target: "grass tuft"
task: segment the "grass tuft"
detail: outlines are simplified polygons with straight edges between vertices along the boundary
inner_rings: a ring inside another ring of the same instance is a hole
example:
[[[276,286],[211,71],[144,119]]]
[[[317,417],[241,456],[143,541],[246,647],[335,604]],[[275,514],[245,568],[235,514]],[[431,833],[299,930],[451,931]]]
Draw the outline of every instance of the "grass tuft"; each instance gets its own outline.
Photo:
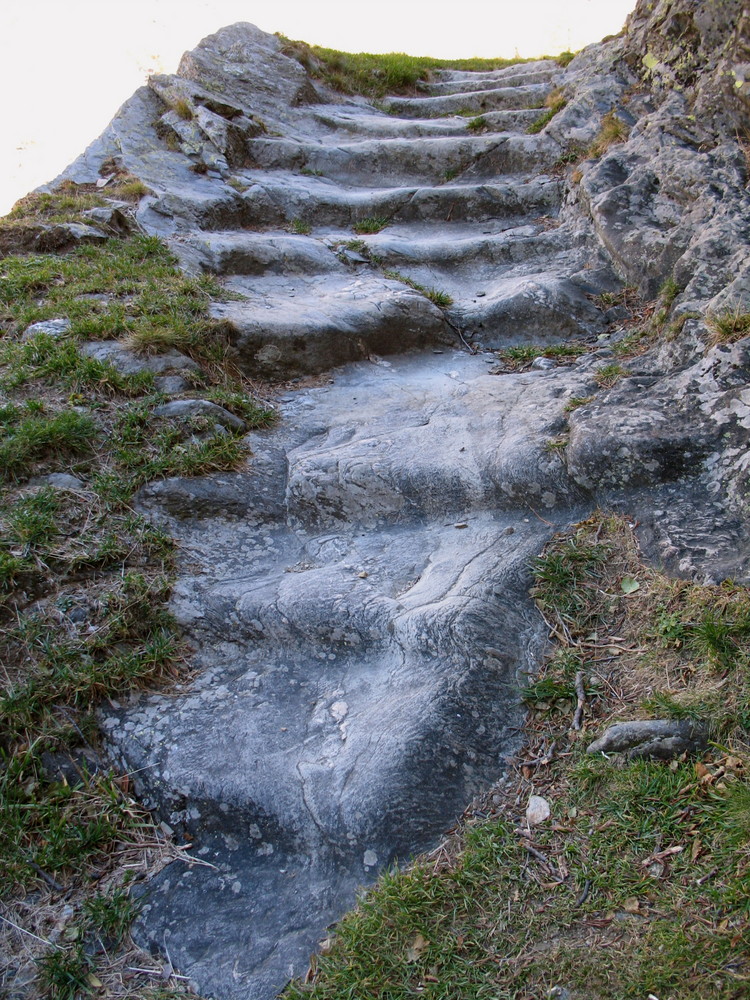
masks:
[[[629,128],[622,119],[618,117],[615,111],[611,110],[602,119],[599,132],[585,154],[587,158],[598,158],[604,155],[612,145],[623,142],[628,138]]]
[[[359,235],[375,234],[381,231],[388,226],[390,220],[384,217],[366,217],[354,224],[353,231]]]
[[[536,134],[542,131],[546,126],[567,104],[567,100],[562,89],[556,87],[548,96],[545,103],[548,110],[543,114],[530,126],[526,129],[528,134]]]
[[[555,360],[560,364],[570,363],[590,349],[586,344],[573,342],[555,344],[541,345],[519,345],[510,347],[497,352],[499,358],[506,370],[511,371],[520,371],[528,369],[537,357],[547,357]]]
[[[485,131],[489,128],[489,122],[485,116],[479,115],[481,116],[472,117],[466,124],[466,129],[474,133],[479,133]]]
[[[744,338],[750,334],[750,313],[741,311],[739,306],[733,310],[729,310],[707,317],[708,326],[712,336],[712,343],[733,343]]]
[[[383,274],[387,279],[398,281],[404,284],[428,298],[434,304],[440,308],[445,309],[453,305],[453,298],[447,293],[437,289],[424,286],[398,271],[392,270],[384,270]]]
[[[300,235],[310,235],[312,231],[312,225],[308,222],[300,218],[296,218],[290,221],[289,228],[290,232]]]

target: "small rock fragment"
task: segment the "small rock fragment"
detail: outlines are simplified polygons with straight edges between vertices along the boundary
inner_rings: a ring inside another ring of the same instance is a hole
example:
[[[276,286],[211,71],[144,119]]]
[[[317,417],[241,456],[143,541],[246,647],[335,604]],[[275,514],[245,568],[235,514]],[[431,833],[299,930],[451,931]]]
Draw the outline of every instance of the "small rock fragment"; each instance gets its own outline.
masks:
[[[59,318],[50,320],[42,321],[32,324],[25,330],[21,338],[22,342],[26,342],[38,334],[43,334],[55,339],[62,337],[71,329],[71,323],[69,319],[65,318]]]
[[[157,416],[177,418],[197,416],[205,416],[221,426],[230,428],[239,431],[245,430],[246,426],[244,421],[224,408],[207,400],[195,399],[187,400],[174,400],[156,407],[153,413]]]
[[[545,798],[535,795],[531,795],[527,806],[526,815],[526,820],[529,827],[538,825],[547,820],[551,814],[551,809],[549,803]]]

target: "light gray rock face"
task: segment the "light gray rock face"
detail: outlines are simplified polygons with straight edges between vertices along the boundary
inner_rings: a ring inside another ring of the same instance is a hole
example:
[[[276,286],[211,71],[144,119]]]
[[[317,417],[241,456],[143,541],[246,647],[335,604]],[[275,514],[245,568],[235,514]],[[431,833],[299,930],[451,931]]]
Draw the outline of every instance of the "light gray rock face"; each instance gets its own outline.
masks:
[[[545,447],[571,391],[583,391],[586,374],[561,383],[556,372],[537,372],[501,380],[488,374],[485,359],[454,351],[354,365],[328,386],[289,395],[278,430],[251,435],[254,461],[248,472],[202,483],[210,494],[205,517],[197,517],[200,482],[169,480],[147,488],[140,501],[153,518],[166,518],[193,570],[180,576],[172,606],[195,647],[199,679],[182,693],[137,698],[102,721],[108,740],[136,774],[141,794],[175,830],[194,836],[199,857],[217,867],[170,870],[148,892],[140,934],[155,943],[166,934],[171,957],[210,993],[233,997],[272,996],[291,972],[301,975],[324,927],[380,867],[426,846],[467,800],[497,774],[515,745],[521,713],[516,692],[544,642],[544,628],[527,601],[530,559],[551,532],[588,507],[587,495],[567,479],[561,461]],[[185,919],[200,906],[201,922]]]
[[[170,350],[157,355],[142,355],[137,353],[118,341],[94,341],[85,343],[80,348],[82,354],[93,359],[110,364],[119,372],[124,375],[136,374],[142,372],[162,373],[172,371],[200,371],[196,362],[176,350]]]
[[[156,416],[175,418],[203,417],[222,426],[235,430],[242,431],[246,429],[246,424],[242,419],[216,404],[206,400],[196,399],[189,399],[185,400],[175,400],[158,406],[153,410]]]
[[[281,380],[339,370],[286,391],[276,428],[248,435],[254,458],[241,473],[154,482],[140,494],[140,507],[180,539],[180,568],[172,606],[193,649],[194,682],[166,696],[143,693],[101,717],[108,744],[162,820],[194,838],[194,856],[209,864],[168,868],[147,887],[138,939],[170,957],[207,994],[230,1000],[270,1000],[290,976],[304,973],[311,949],[380,867],[431,844],[472,795],[500,774],[520,724],[519,676],[538,661],[546,632],[527,595],[531,560],[551,534],[600,504],[635,517],[646,554],[674,573],[706,580],[750,578],[747,520],[750,371],[747,342],[713,342],[706,319],[726,310],[749,313],[747,169],[726,125],[742,116],[744,82],[725,97],[726,73],[742,74],[742,39],[717,42],[737,3],[706,17],[692,0],[638,6],[628,35],[584,51],[564,70],[548,59],[491,73],[441,72],[414,97],[388,99],[391,114],[313,83],[279,40],[244,24],[221,30],[185,56],[178,72],[140,89],[65,176],[89,182],[112,155],[155,193],[141,202],[137,222],[167,240],[188,271],[214,273],[235,295],[213,308],[248,375]],[[674,335],[623,365],[618,382],[607,389],[622,311],[601,297],[629,283],[652,295],[669,276],[679,290],[667,308]],[[529,372],[497,375],[495,348],[567,341],[590,341],[590,352],[559,368],[540,356]],[[572,146],[588,147],[613,109],[630,128],[627,140],[563,173]],[[191,367],[181,355],[139,359],[114,342],[84,348],[128,372],[145,363],[155,373]],[[562,85],[569,102],[539,136],[525,133],[546,93]],[[672,48],[696,24],[706,72],[684,67]],[[470,108],[483,115],[490,131],[474,136],[455,111]],[[171,413],[197,401],[166,403]]]

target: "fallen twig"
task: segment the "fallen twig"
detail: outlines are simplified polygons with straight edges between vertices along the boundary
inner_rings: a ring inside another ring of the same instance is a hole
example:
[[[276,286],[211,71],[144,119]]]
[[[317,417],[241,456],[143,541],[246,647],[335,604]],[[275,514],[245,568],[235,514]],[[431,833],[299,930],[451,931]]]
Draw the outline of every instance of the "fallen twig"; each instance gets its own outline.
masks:
[[[1,914],[0,915],[0,920],[22,933],[47,946],[62,951],[63,949],[58,945],[46,939],[40,937],[20,926]]]
[[[582,906],[588,898],[592,885],[591,879],[586,879],[585,881],[583,890],[575,902],[575,906],[578,907]]]
[[[65,888],[33,861],[27,860],[27,865],[34,871],[53,889],[58,892],[64,892]]]
[[[575,676],[575,689],[578,700],[571,727],[575,730],[580,730],[582,718],[586,702],[586,696],[583,677],[583,671],[578,670]]]

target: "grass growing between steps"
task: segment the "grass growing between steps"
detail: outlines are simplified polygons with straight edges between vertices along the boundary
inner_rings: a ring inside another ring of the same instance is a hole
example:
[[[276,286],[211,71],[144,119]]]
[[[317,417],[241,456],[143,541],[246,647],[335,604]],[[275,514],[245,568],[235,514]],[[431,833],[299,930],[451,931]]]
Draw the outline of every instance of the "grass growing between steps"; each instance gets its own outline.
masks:
[[[439,848],[401,872],[388,872],[328,937],[305,982],[287,988],[286,1000],[370,997],[391,1000],[420,996],[450,1000],[534,1000],[561,995],[573,1000],[692,1000],[745,998],[750,974],[750,746],[750,593],[730,583],[712,588],[666,578],[641,562],[631,525],[623,519],[598,514],[553,540],[536,564],[534,596],[557,645],[541,671],[522,692],[530,708],[525,745],[506,779],[467,813],[459,827]],[[697,715],[710,720],[714,741],[700,758],[668,761],[619,760],[586,754],[586,747],[611,719],[659,717]],[[531,794],[545,798],[552,812],[548,819],[527,827],[526,810]],[[572,727],[581,685],[585,696],[580,730]]]
[[[153,968],[153,960],[134,951],[126,933],[132,911],[125,892],[131,879],[181,855],[132,798],[130,778],[110,770],[101,759],[95,715],[98,702],[144,686],[173,682],[181,673],[181,636],[167,608],[174,557],[172,538],[133,511],[134,491],[152,479],[236,468],[248,455],[240,433],[223,431],[202,417],[178,419],[156,416],[155,407],[164,401],[150,372],[123,374],[111,364],[83,356],[77,348],[84,339],[118,339],[147,353],[178,346],[201,364],[201,370],[186,372],[192,387],[180,395],[207,397],[242,417],[250,428],[265,425],[271,417],[227,359],[226,347],[208,316],[209,301],[221,291],[211,280],[185,278],[166,248],[155,239],[135,236],[77,249],[65,255],[33,254],[0,257],[0,796],[0,869],[4,874],[0,914],[0,989],[20,998],[97,996],[159,998],[180,995],[179,980],[131,972],[132,968]],[[44,206],[65,222],[76,215],[81,198],[69,191]],[[58,337],[42,332],[22,337],[30,323],[52,318],[68,320],[71,326]],[[61,482],[32,479],[54,473],[75,477]]]
[[[520,371],[527,370],[536,358],[543,357],[555,360],[559,364],[570,364],[578,357],[591,350],[591,345],[573,342],[543,345],[522,345],[514,346],[498,351],[497,355],[506,371]]]
[[[422,294],[434,304],[440,308],[449,308],[453,303],[453,298],[447,293],[433,287],[428,288],[398,271],[385,269],[383,272],[383,276],[388,279],[397,281],[406,285],[416,291]]]
[[[357,94],[378,98],[390,94],[410,94],[415,92],[418,83],[428,81],[434,70],[447,69],[487,72],[530,61],[532,59],[486,59],[476,58],[451,60],[412,56],[404,53],[373,54],[367,53],[348,53],[289,39],[282,35],[278,35],[283,44],[282,52],[300,62],[311,76],[344,93]]]
[[[567,102],[564,91],[559,88],[555,88],[548,96],[545,102],[547,109],[532,125],[527,128],[527,134],[537,134],[542,131],[551,120],[566,106]]]

